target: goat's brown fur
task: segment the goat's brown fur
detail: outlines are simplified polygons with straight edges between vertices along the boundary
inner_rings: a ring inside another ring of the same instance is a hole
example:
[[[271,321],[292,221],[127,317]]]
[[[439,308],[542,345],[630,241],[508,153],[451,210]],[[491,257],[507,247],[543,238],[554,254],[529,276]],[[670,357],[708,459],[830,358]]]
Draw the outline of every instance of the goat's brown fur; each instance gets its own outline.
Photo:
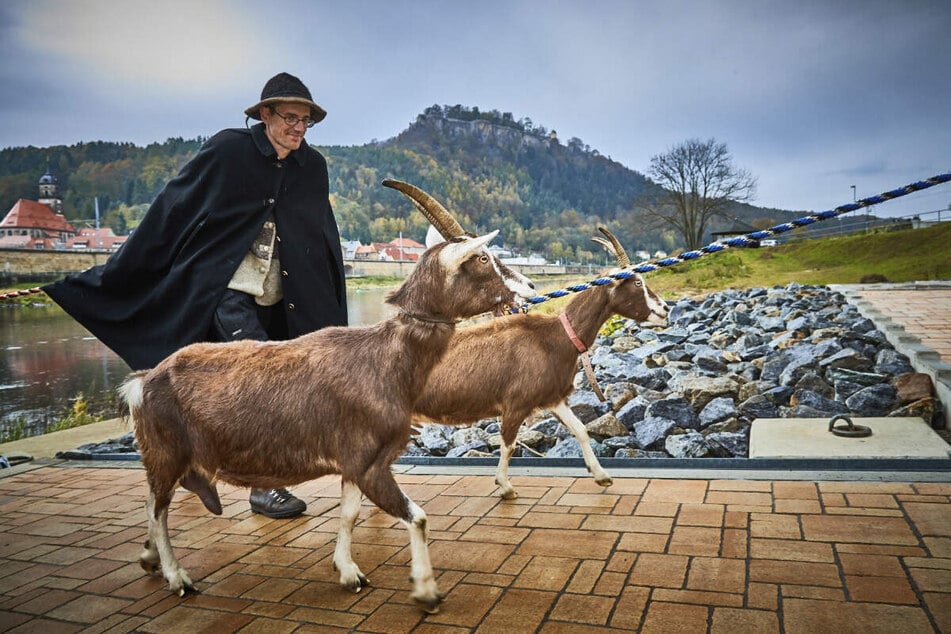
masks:
[[[387,299],[401,312],[377,325],[361,328],[328,328],[285,342],[242,341],[222,344],[195,344],[179,350],[150,371],[135,373],[122,389],[132,415],[149,486],[150,539],[140,561],[148,571],[160,567],[175,592],[195,588],[175,559],[167,535],[167,512],[177,482],[197,493],[211,512],[222,512],[214,483],[217,479],[242,487],[276,488],[339,472],[345,488],[356,485],[378,507],[409,525],[413,550],[414,598],[432,612],[441,600],[425,550],[425,514],[400,491],[389,466],[404,451],[411,432],[411,404],[433,366],[441,357],[454,330],[453,321],[517,301],[517,293],[500,276],[484,247],[463,247],[465,258],[449,271],[444,268],[452,259],[442,256],[448,242],[426,251],[402,287]],[[367,582],[349,556],[349,535],[335,557],[343,585],[358,590]],[[484,243],[495,234],[471,241]],[[531,291],[518,283],[519,294]],[[459,244],[447,248],[460,252]]]
[[[610,485],[611,481],[589,449],[587,435],[579,420],[565,420],[572,416],[566,400],[572,392],[579,352],[567,335],[558,317],[534,313],[509,316],[458,330],[443,357],[430,374],[425,389],[414,405],[414,419],[457,426],[496,416],[501,416],[503,449],[497,479],[503,497],[514,498],[516,494],[507,477],[507,464],[522,422],[536,409],[551,409],[577,436],[589,468],[601,485]],[[637,277],[590,289],[575,296],[564,310],[580,340],[590,349],[603,323],[614,314],[641,321],[666,319],[667,305]]]

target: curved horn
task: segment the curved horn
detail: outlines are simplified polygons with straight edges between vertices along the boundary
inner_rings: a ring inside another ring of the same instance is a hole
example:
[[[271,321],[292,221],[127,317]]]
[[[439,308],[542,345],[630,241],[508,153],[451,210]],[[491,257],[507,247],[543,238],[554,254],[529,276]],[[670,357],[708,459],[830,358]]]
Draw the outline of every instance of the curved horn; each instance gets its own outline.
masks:
[[[626,252],[614,235],[604,226],[598,226],[598,230],[607,237],[613,247],[613,253],[617,260],[620,267],[624,268],[630,266],[631,263]],[[597,241],[602,243],[600,239],[594,239]]]
[[[417,208],[431,223],[440,233],[444,239],[449,240],[466,234],[462,227],[438,201],[430,195],[416,186],[400,181],[392,179],[383,179],[382,185],[398,190],[408,196]]]

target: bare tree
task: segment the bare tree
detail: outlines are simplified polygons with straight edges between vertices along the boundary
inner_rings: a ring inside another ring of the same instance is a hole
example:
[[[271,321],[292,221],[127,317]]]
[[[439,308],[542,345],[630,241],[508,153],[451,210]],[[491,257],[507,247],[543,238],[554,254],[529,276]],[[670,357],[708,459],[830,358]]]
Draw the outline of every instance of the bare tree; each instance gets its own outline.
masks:
[[[665,191],[657,199],[647,206],[647,212],[652,216],[672,225],[681,234],[688,249],[692,250],[702,246],[706,227],[711,218],[718,216],[724,217],[731,203],[751,200],[755,196],[756,180],[748,171],[735,167],[726,145],[711,138],[706,141],[691,139],[673,147],[665,153],[652,157],[648,173]]]

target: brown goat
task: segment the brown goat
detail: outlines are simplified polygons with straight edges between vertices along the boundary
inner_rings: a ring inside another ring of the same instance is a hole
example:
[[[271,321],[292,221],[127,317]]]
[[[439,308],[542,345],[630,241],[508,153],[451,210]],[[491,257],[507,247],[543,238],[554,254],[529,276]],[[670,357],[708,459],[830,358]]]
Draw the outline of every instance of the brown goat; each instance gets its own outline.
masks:
[[[406,523],[410,533],[412,596],[424,610],[434,613],[445,596],[437,590],[426,543],[426,514],[400,490],[389,467],[404,451],[411,434],[411,405],[452,336],[456,320],[517,303],[533,292],[520,281],[503,277],[485,246],[498,232],[475,238],[465,237],[427,249],[406,281],[386,299],[399,310],[395,315],[375,325],[361,328],[330,327],[289,341],[269,342],[247,341],[186,346],[151,370],[132,374],[120,391],[132,418],[150,490],[147,505],[150,535],[139,561],[148,572],[161,571],[173,592],[181,594],[196,587],[175,557],[168,534],[168,509],[177,483],[197,493],[210,512],[221,514],[221,505],[214,483],[217,479],[241,487],[270,488],[288,486],[334,473],[342,476],[341,525],[352,525],[359,513],[362,492],[381,509]],[[368,581],[350,556],[349,530],[342,530],[333,559],[343,586],[358,592]]]
[[[514,450],[518,431],[524,420],[536,409],[548,409],[572,432],[579,442],[586,466],[600,486],[610,486],[612,482],[592,451],[585,427],[568,406],[567,400],[573,389],[573,378],[577,369],[579,350],[561,319],[566,318],[584,349],[590,348],[604,322],[614,314],[640,321],[664,324],[668,311],[666,303],[647,287],[640,276],[635,274],[632,278],[592,288],[577,295],[566,306],[562,317],[538,314],[512,315],[458,330],[452,339],[445,354],[430,375],[424,390],[414,405],[414,422],[432,422],[456,426],[468,425],[482,419],[497,416],[501,417],[502,452],[496,475],[501,497],[512,500],[518,496],[508,477],[508,464]],[[599,238],[595,239],[614,253],[622,267],[630,264],[621,246],[607,230],[602,230],[612,240],[610,245]]]

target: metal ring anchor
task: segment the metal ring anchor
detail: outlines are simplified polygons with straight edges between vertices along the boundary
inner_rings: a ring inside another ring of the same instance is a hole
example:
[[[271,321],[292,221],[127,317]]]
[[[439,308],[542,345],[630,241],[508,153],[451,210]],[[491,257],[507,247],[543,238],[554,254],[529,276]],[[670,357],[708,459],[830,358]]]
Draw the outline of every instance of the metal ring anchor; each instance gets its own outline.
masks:
[[[837,436],[858,438],[856,437],[866,437],[872,435],[872,431],[870,427],[859,425],[854,425],[850,417],[845,415],[835,415],[829,422],[828,430]],[[846,422],[846,426],[835,426],[836,421],[843,420]]]

